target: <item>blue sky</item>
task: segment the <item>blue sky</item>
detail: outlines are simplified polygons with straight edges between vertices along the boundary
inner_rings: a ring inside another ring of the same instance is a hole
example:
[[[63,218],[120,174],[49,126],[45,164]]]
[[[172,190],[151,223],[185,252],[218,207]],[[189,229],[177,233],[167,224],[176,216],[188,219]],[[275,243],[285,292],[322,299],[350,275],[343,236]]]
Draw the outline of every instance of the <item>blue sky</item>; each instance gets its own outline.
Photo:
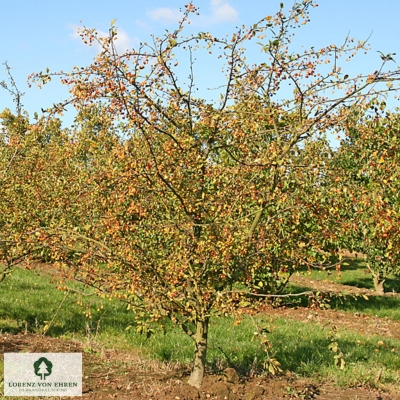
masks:
[[[57,84],[53,84],[41,90],[27,87],[26,79],[29,74],[49,68],[53,71],[63,70],[68,72],[74,65],[82,66],[89,65],[96,53],[96,49],[83,45],[77,34],[77,28],[84,25],[107,33],[112,19],[117,19],[116,24],[119,28],[119,48],[134,47],[141,41],[149,41],[151,34],[160,35],[167,29],[173,29],[179,16],[179,10],[186,1],[176,0],[163,1],[159,0],[138,1],[134,0],[15,0],[3,2],[0,17],[0,29],[2,40],[0,44],[0,62],[7,61],[12,68],[13,75],[20,89],[25,93],[23,104],[32,116],[34,111],[40,112],[41,107],[46,108],[68,96],[66,88]],[[400,25],[397,20],[400,13],[400,2],[389,0],[319,0],[318,7],[312,10],[310,23],[299,31],[296,41],[297,45],[321,47],[330,44],[341,44],[350,30],[350,36],[359,39],[365,39],[372,33],[370,40],[372,50],[369,55],[356,59],[349,68],[351,73],[375,71],[380,65],[379,50],[385,53],[398,53],[394,58],[398,63],[391,66],[394,70],[400,63]],[[200,8],[200,16],[192,20],[191,29],[195,31],[210,31],[213,35],[220,36],[233,32],[236,26],[252,24],[265,16],[274,14],[279,8],[280,1],[270,0],[195,0],[194,4]],[[6,107],[14,108],[11,98],[3,89],[0,93],[0,111]],[[0,65],[0,80],[6,80],[6,75]],[[293,4],[293,0],[284,2],[287,9]],[[255,46],[254,57],[262,57]],[[198,66],[202,68],[201,59]],[[203,82],[206,87],[209,82]]]

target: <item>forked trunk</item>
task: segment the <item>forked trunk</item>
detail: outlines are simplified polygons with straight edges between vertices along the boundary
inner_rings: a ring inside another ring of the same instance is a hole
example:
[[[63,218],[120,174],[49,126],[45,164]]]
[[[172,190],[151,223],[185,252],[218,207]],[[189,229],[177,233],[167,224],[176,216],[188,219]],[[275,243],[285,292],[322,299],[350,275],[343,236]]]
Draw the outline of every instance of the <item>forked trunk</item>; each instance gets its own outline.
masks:
[[[382,274],[376,273],[378,274],[373,274],[373,280],[375,291],[377,295],[382,295],[385,293],[385,289],[384,285],[385,283],[385,279],[380,275]]]
[[[207,317],[203,320],[196,322],[195,346],[193,368],[190,377],[188,381],[189,385],[199,388],[202,384],[205,370],[206,358],[207,347],[208,331],[208,325],[209,321]]]

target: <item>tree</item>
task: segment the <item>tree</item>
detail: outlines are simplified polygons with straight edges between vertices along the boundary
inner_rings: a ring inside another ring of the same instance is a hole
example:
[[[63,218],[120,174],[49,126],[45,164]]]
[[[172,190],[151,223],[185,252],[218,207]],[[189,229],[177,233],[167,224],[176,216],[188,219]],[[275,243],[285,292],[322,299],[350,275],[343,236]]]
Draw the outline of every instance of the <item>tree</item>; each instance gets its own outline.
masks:
[[[46,379],[46,376],[48,376],[52,373],[52,369],[53,365],[47,358],[43,357],[41,357],[33,364],[34,366],[35,373],[36,375],[41,377],[41,380]]]
[[[399,229],[399,214],[400,210],[399,183],[400,120],[398,114],[385,111],[385,102],[371,100],[368,109],[355,115],[346,122],[346,136],[334,157],[334,166],[332,173],[342,191],[343,208],[347,210],[347,217],[351,223],[343,234],[347,241],[348,248],[363,254],[366,258],[367,266],[372,275],[375,291],[379,294],[383,294],[385,290],[384,284],[389,274],[400,274]]]
[[[44,379],[45,376],[49,374],[49,372],[48,372],[46,364],[43,362],[42,362],[39,367],[38,372],[41,376],[41,379]]]
[[[254,289],[278,290],[296,266],[320,262],[325,256],[321,250],[334,249],[336,239],[327,223],[333,220],[332,215],[319,199],[328,197],[323,177],[329,151],[324,135],[339,126],[353,108],[362,106],[368,98],[377,96],[377,84],[395,79],[398,75],[381,71],[371,75],[350,77],[341,73],[340,58],[365,49],[365,41],[355,45],[348,37],[343,45],[306,50],[301,54],[289,51],[293,30],[309,21],[310,1],[302,1],[285,13],[282,6],[276,16],[268,16],[249,28],[241,27],[229,38],[218,38],[204,32],[187,37],[181,36],[190,16],[198,10],[189,3],[176,30],[121,55],[117,53],[114,43],[118,36],[117,28],[112,26],[107,38],[99,37],[94,29],[83,29],[81,38],[89,44],[97,41],[103,48],[91,65],[65,73],[38,73],[30,78],[41,86],[57,75],[70,89],[72,97],[64,104],[55,106],[54,111],[58,113],[68,102],[84,113],[101,108],[101,114],[94,113],[101,126],[115,127],[111,139],[95,135],[83,124],[76,146],[89,142],[94,144],[80,169],[91,172],[78,182],[71,176],[72,182],[84,188],[85,196],[76,196],[69,211],[76,216],[63,223],[58,235],[55,224],[52,235],[45,235],[45,243],[55,258],[69,266],[71,276],[97,288],[100,293],[121,298],[133,307],[139,328],[143,330],[148,319],[155,321],[169,318],[194,340],[194,361],[189,383],[198,388],[202,382],[206,359],[209,320],[211,316],[222,315],[249,304],[249,297],[260,295]],[[196,97],[195,66],[193,52],[205,46],[207,57],[225,58],[226,80],[217,101],[212,102]],[[269,39],[260,46],[266,61],[255,66],[246,60],[246,46],[255,38],[263,41],[267,35]],[[178,59],[185,59],[189,62],[187,83],[180,84]],[[294,95],[287,99],[288,89]]]
[[[18,151],[17,147],[21,133],[25,131],[27,127],[27,117],[22,111],[21,99],[24,95],[19,90],[11,73],[11,69],[7,63],[2,63],[6,66],[6,71],[9,83],[8,84],[4,81],[0,82],[0,86],[8,92],[13,98],[13,100],[16,104],[16,115],[14,115],[7,109],[3,111],[0,115],[2,122],[0,130],[0,162],[2,174],[0,177],[0,186],[3,192],[3,196],[0,200],[2,203],[10,201],[7,198],[7,184],[14,159],[17,155]],[[10,238],[10,234],[9,227],[6,226],[9,221],[10,215],[10,208],[0,206],[1,213],[0,218],[0,281],[1,283],[11,271],[14,265],[19,263],[25,256],[24,252],[21,253],[16,247],[14,238]]]
[[[61,121],[56,118],[42,118],[31,123],[27,114],[14,115],[10,110],[6,109],[0,115],[2,129],[0,139],[0,183],[2,191],[0,198],[0,259],[4,266],[0,274],[1,282],[16,264],[34,259],[45,260],[49,257],[49,251],[43,244],[46,236],[53,234],[53,229],[74,226],[80,223],[84,217],[82,207],[78,211],[74,208],[74,198],[87,196],[83,184],[89,171],[81,166],[84,164],[84,154],[88,153],[88,142],[81,142],[80,146],[76,146],[73,141],[74,137],[68,130],[61,128]]]

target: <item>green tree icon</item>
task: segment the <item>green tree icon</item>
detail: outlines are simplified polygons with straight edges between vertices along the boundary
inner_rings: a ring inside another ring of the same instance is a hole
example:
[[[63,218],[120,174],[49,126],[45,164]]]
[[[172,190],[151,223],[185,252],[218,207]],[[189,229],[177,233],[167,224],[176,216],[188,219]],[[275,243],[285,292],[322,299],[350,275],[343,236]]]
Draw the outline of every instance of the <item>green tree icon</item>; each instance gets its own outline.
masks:
[[[46,358],[45,357],[41,357],[33,364],[34,366],[34,370],[36,375],[41,377],[41,380],[46,379],[46,376],[49,376],[52,372],[52,368],[53,364]]]

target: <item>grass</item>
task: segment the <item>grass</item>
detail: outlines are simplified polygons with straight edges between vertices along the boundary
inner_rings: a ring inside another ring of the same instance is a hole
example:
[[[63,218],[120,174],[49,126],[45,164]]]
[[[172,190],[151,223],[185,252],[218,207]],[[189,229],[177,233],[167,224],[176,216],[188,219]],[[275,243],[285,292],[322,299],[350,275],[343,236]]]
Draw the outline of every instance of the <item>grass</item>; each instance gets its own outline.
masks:
[[[340,299],[333,299],[330,306],[334,309],[366,315],[379,317],[380,318],[388,318],[395,321],[400,321],[400,297],[394,297],[368,296],[368,301],[362,297],[353,298],[349,297],[344,301]]]
[[[81,296],[77,293],[58,290],[52,282],[52,277],[21,269],[16,269],[10,277],[0,284],[0,290],[0,331],[11,333],[25,331],[41,333],[45,330],[51,336],[91,335],[95,334],[98,322],[106,329],[120,329],[127,326],[132,320],[132,312],[127,311],[123,304],[115,301],[102,300],[95,296]],[[71,288],[85,292],[84,288],[77,284],[71,284]]]
[[[374,290],[372,276],[368,269],[364,260],[352,258],[350,259],[346,259],[339,272],[331,269],[325,270],[318,270],[314,269],[310,271],[305,269],[299,270],[299,273],[305,275],[311,279],[320,280],[363,288]],[[385,283],[385,288],[386,292],[393,292],[400,293],[400,278],[390,274]]]
[[[136,332],[133,313],[120,302],[100,299],[94,296],[80,297],[76,293],[59,291],[50,282],[52,278],[21,269],[16,269],[12,276],[0,284],[0,331],[14,333],[25,331],[42,333],[47,326],[47,334],[55,337],[72,338],[89,342],[88,352],[102,347],[139,352],[145,357],[151,357],[166,362],[177,362],[186,365],[192,362],[193,344],[189,338],[169,325],[166,333],[159,332],[149,338]],[[363,384],[375,385],[381,372],[380,383],[386,385],[398,384],[400,380],[400,340],[374,336],[360,335],[348,330],[340,330],[332,335],[332,326],[321,326],[311,321],[306,323],[282,318],[270,318],[266,316],[255,320],[266,325],[269,331],[268,338],[272,346],[270,356],[278,359],[284,371],[315,379],[324,380],[328,377],[339,385],[347,386]],[[256,330],[251,319],[246,316],[238,326],[234,324],[232,318],[212,319],[209,334],[208,367],[210,371],[219,371],[229,366],[234,368],[244,375],[260,372],[267,357],[261,344],[254,334]],[[400,319],[400,298],[383,297],[333,305],[351,312],[360,311],[364,313]],[[332,341],[336,341],[346,363],[346,368],[342,370],[335,366],[334,356],[338,354],[328,348]],[[76,289],[83,289],[75,284]]]
[[[400,296],[375,296],[371,295],[366,299],[361,296],[356,297],[348,296],[344,299],[340,297],[334,298],[329,302],[332,309],[378,317],[391,319],[395,321],[400,321]],[[315,270],[309,271],[301,269],[298,273],[307,277],[312,280],[318,280],[327,282],[338,283],[362,288],[373,289],[372,276],[366,273],[365,261],[358,259],[349,259],[339,272],[327,270]],[[400,292],[400,279],[392,275],[387,281],[387,292],[393,291]],[[291,284],[287,287],[287,292],[298,293],[309,290],[312,288]],[[304,306],[308,303],[303,299],[300,304]]]

